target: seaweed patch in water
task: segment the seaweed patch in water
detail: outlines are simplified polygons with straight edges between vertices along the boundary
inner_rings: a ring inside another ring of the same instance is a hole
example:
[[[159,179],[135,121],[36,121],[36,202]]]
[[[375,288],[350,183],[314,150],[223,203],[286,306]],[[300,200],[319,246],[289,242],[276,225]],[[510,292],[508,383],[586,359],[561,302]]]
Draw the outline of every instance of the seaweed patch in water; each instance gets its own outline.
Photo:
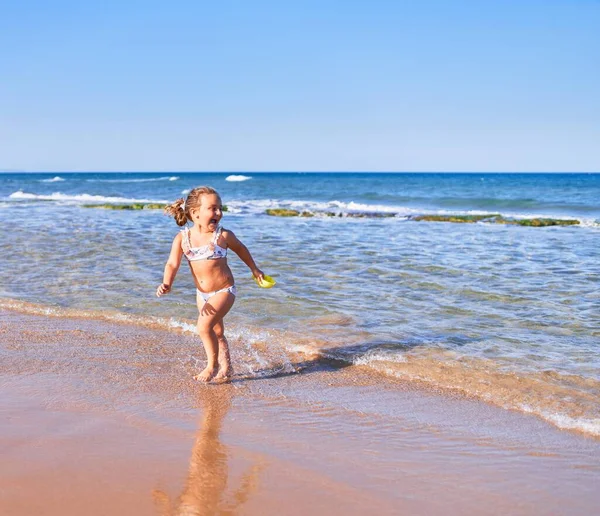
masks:
[[[430,214],[408,216],[407,220],[414,221],[464,223],[482,223],[512,225],[517,225],[531,227],[564,226],[579,225],[581,221],[574,219],[536,218],[514,218],[504,217],[499,214],[466,215],[458,214],[446,215]],[[358,212],[338,213],[326,211],[317,211],[313,212],[282,208],[272,208],[265,211],[266,215],[284,217],[312,217],[316,216],[335,217],[366,218],[385,218],[398,216],[398,213],[388,212]]]
[[[83,207],[86,208],[99,208],[115,210],[126,210],[163,209],[168,205],[164,203],[139,203],[119,204],[105,203],[103,204],[84,204]],[[223,206],[222,209],[223,212],[227,212],[228,210],[227,206]]]
[[[83,207],[86,208],[99,208],[115,210],[132,210],[155,209],[162,209],[166,207],[166,204],[158,203],[141,203],[121,204],[117,204],[105,203],[103,204],[84,204]]]
[[[486,215],[422,215],[413,217],[409,220],[422,221],[447,222],[460,223],[474,223],[478,222],[498,224],[515,225],[532,227],[565,226],[576,225],[580,224],[580,220],[570,219],[538,218],[527,218],[523,219],[511,218],[506,218],[498,214],[488,214]]]

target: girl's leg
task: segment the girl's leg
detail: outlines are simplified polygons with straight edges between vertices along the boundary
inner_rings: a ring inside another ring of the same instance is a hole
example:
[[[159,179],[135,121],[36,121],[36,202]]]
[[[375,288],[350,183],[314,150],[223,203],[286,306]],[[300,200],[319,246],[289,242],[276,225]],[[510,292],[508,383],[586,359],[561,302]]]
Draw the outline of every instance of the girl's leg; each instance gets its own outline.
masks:
[[[210,381],[217,372],[217,363],[219,351],[219,345],[217,335],[214,328],[217,323],[222,320],[234,304],[235,296],[228,292],[222,292],[211,297],[209,301],[199,308],[200,312],[197,325],[198,333],[204,346],[207,356],[207,367],[194,378],[201,381],[206,382]]]
[[[227,340],[224,334],[224,323],[222,319],[213,326],[214,330],[217,336],[218,344],[218,372],[214,378],[216,380],[228,380],[233,374],[233,368],[231,365],[230,353]]]

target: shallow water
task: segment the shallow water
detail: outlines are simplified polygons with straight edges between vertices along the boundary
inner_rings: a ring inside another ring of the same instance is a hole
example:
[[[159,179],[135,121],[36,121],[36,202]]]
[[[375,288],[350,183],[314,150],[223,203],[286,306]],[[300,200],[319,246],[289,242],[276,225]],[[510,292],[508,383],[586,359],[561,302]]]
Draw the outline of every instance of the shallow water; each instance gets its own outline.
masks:
[[[174,174],[70,174],[34,175],[0,174],[0,247],[4,276],[0,288],[1,307],[28,301],[21,309],[35,311],[47,306],[90,317],[108,313],[117,318],[124,314],[144,325],[157,322],[191,330],[196,314],[193,285],[184,263],[172,294],[159,300],[153,297],[177,226],[158,210],[118,211],[81,207],[88,202],[171,201],[193,186],[208,183],[218,189],[230,210],[222,222],[247,244],[262,269],[279,282],[273,290],[257,289],[240,259],[229,258],[240,291],[234,309],[227,318],[228,332],[238,343],[240,371],[251,377],[263,369],[286,367],[289,353],[302,353],[361,366],[378,372],[386,382],[398,377],[480,398],[503,407],[533,413],[559,427],[600,436],[600,271],[597,264],[600,245],[600,175],[557,175],[295,174],[247,174],[247,181],[226,181],[227,175]],[[546,216],[578,218],[584,225],[542,228],[480,224],[459,224],[409,221],[404,216],[417,213],[482,212],[513,216]],[[264,208],[277,206],[369,213],[394,212],[395,218],[355,218],[343,217],[281,218],[264,215]]]

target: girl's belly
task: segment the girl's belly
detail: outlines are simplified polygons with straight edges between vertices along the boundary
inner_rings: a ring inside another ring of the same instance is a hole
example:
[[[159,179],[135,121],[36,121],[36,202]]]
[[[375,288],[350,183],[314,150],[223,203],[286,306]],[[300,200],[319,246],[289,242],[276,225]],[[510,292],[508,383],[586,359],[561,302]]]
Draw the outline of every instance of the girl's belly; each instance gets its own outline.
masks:
[[[220,259],[216,260],[211,260],[200,263],[190,263],[192,273],[197,289],[203,292],[212,292],[233,285],[234,281],[233,275],[225,259]]]

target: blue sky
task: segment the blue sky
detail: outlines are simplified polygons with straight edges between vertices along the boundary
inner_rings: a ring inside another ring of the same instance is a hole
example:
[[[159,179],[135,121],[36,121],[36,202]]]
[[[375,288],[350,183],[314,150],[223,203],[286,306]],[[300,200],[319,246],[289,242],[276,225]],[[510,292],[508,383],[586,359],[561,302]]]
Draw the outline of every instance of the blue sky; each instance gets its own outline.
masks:
[[[0,169],[51,171],[332,171],[600,171],[600,1],[587,0],[410,1],[180,1],[0,1]]]

